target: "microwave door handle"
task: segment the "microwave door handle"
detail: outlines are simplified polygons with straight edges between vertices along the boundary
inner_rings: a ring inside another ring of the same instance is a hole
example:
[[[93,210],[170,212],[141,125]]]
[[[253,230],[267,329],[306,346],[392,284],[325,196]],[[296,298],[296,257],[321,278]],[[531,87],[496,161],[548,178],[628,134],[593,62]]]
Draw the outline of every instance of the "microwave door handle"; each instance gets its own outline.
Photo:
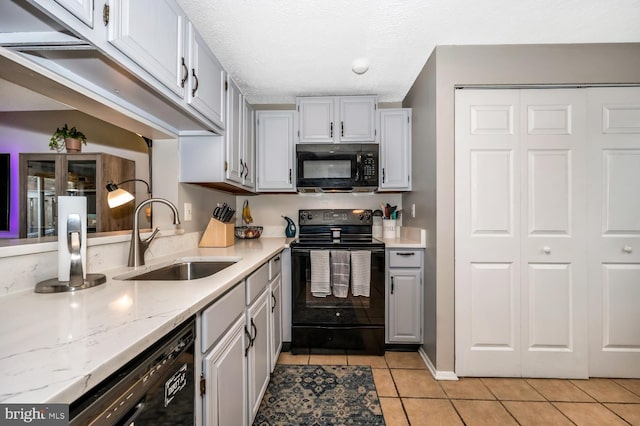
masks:
[[[361,154],[360,156],[359,153],[356,157],[356,168],[355,181],[358,182],[361,180],[362,162]]]

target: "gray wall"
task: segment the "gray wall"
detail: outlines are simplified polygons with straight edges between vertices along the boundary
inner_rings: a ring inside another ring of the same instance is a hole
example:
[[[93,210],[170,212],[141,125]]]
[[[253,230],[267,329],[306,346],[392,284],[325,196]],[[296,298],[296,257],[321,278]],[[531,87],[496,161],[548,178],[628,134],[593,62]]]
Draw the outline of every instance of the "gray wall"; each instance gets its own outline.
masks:
[[[415,202],[417,211],[416,218],[406,217],[404,224],[428,228],[431,248],[427,249],[425,276],[425,340],[424,349],[438,371],[453,371],[455,363],[454,340],[454,86],[459,85],[537,85],[560,84],[640,84],[640,43],[626,43],[622,44],[460,46],[439,46],[434,51],[403,101],[403,106],[413,108],[413,178],[414,192],[404,195],[402,204],[408,208]],[[435,306],[435,312],[428,311]]]

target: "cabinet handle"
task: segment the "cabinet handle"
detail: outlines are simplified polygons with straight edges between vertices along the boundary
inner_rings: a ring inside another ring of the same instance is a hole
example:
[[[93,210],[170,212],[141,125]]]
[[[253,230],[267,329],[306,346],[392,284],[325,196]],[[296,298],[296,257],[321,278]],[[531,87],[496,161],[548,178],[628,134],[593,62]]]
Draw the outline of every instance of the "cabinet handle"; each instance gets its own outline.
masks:
[[[192,97],[195,97],[195,94],[199,86],[199,81],[196,74],[195,69],[192,69],[192,75],[195,80],[195,85],[192,90]]]
[[[249,170],[248,165],[249,164],[245,163],[246,170],[245,175],[245,179],[248,178],[249,174]]]
[[[623,251],[626,253],[630,253],[628,254],[632,253],[633,249],[631,246],[624,246]]]
[[[247,357],[248,353],[249,350],[252,345],[252,341],[251,336],[247,329],[246,325],[244,328],[244,331],[245,335],[249,340],[249,341],[246,346],[245,351],[245,357]]]
[[[272,292],[271,295],[273,302],[271,310],[272,314],[273,313],[277,303],[277,300],[274,294]]]
[[[401,256],[412,256],[416,254],[415,252],[397,252],[396,255]]]
[[[293,183],[292,182],[292,170],[290,167],[289,172],[289,184]]]
[[[342,120],[341,123],[341,137],[344,137],[344,125]]]
[[[333,138],[333,122],[330,122],[330,137]]]
[[[391,276],[391,293],[393,296],[394,292],[394,278],[395,277]]]
[[[275,258],[274,257],[274,262],[279,262],[280,260],[280,256],[279,256]]]
[[[382,182],[385,183],[385,168],[383,168],[382,171]]]
[[[544,246],[543,248],[543,252],[546,254],[550,254],[551,252],[551,248],[548,246]]]
[[[254,322],[253,318],[251,318],[251,326],[252,330],[254,333],[253,337],[251,337],[251,344],[253,347],[253,342],[254,342],[257,336],[257,328]]]
[[[182,57],[182,66],[184,71],[183,76],[184,77],[181,80],[180,85],[183,89],[186,81],[187,81],[188,75],[188,68],[186,65],[184,57]]]

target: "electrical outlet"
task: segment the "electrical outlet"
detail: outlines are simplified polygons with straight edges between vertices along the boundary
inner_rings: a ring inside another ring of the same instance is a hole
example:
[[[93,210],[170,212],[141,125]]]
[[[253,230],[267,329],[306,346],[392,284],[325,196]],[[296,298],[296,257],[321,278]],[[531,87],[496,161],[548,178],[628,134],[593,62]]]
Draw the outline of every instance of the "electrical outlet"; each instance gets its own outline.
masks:
[[[191,221],[192,219],[192,204],[190,203],[184,203],[184,221]]]
[[[411,207],[411,214],[412,218],[415,218],[416,213],[415,204],[414,202]]]

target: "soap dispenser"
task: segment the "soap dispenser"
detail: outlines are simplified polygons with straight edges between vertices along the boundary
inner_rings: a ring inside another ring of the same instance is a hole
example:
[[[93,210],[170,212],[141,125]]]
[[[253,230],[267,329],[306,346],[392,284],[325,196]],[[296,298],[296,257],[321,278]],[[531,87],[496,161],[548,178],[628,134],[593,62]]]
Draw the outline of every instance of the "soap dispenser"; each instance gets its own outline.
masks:
[[[296,226],[292,219],[288,217],[284,216],[281,216],[287,221],[287,225],[285,229],[285,233],[286,237],[291,238],[295,237],[296,233]]]

